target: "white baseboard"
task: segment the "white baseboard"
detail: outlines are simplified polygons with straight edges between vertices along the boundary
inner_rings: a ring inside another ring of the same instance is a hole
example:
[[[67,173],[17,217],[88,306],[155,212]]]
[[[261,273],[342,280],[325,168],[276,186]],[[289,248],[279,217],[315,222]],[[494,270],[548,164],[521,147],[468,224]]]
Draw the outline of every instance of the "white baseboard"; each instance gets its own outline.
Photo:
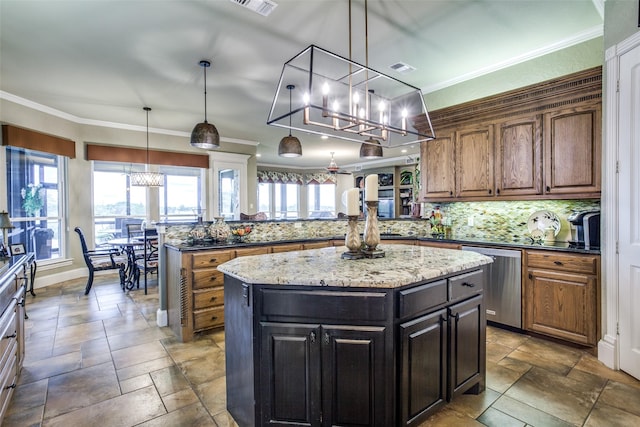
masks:
[[[157,324],[159,327],[163,327],[168,326],[168,311],[159,309],[157,311]]]
[[[86,267],[82,268],[44,275],[36,274],[34,285],[35,289],[41,288],[67,281],[80,278],[88,278],[88,271]],[[111,275],[118,276],[118,272],[106,270],[104,271],[99,271],[94,273],[94,277],[106,275]]]
[[[611,369],[617,370],[619,369],[618,362],[619,361],[618,354],[618,342],[616,337],[609,335],[605,335],[604,338],[599,341],[598,346],[598,359],[604,364]]]

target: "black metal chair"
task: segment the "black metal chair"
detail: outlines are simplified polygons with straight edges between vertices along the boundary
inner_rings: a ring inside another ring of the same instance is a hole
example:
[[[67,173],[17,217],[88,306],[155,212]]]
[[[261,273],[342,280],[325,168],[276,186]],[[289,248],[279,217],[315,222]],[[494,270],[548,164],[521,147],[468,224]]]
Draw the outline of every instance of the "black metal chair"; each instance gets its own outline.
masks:
[[[126,257],[122,257],[120,253],[117,249],[107,249],[89,250],[86,241],[83,231],[78,226],[73,230],[77,233],[79,237],[84,259],[89,271],[89,274],[85,290],[85,295],[88,295],[92,287],[95,271],[110,270],[119,270],[119,276],[122,285],[125,279],[125,270],[127,261]]]
[[[144,245],[143,256],[136,259],[136,267],[137,271],[136,276],[137,287],[139,288],[139,279],[140,274],[144,274],[144,290],[147,295],[147,275],[150,273],[157,273],[158,269],[158,246],[157,231],[154,229],[144,229]]]

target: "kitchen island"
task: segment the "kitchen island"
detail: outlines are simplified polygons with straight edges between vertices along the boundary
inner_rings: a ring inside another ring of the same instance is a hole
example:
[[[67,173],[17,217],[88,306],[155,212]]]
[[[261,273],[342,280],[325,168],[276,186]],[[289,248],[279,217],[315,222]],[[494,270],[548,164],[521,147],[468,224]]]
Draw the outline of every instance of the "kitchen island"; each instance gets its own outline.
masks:
[[[224,275],[224,300],[227,400],[227,408],[240,426],[279,425],[416,425],[457,395],[469,391],[479,393],[485,389],[485,320],[482,291],[487,277],[485,265],[491,262],[491,258],[472,252],[405,245],[384,245],[385,258],[349,260],[340,259],[345,247],[337,247],[235,258],[217,267]]]

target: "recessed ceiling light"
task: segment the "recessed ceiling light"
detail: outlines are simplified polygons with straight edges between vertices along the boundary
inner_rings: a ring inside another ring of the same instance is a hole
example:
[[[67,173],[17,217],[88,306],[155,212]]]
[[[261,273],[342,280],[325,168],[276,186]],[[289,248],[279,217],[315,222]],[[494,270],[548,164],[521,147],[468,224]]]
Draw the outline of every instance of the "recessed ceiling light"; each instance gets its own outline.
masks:
[[[402,62],[398,62],[388,66],[395,71],[396,71],[401,74],[407,74],[417,70],[416,69],[416,68],[408,64]]]
[[[406,149],[402,149],[401,151],[402,153],[406,153],[408,151]]]
[[[261,157],[261,154],[257,153],[256,156],[256,157],[260,158],[258,157]]]
[[[322,134],[321,139],[325,140],[329,138],[327,135],[323,135]]]

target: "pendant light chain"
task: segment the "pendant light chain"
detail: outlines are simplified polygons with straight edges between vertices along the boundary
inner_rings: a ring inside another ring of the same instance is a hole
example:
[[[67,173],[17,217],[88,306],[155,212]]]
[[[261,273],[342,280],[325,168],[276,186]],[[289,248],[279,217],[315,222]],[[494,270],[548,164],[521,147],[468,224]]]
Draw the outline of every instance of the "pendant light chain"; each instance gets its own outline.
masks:
[[[205,118],[204,123],[207,123],[207,104],[206,100],[207,92],[206,86],[207,88],[206,81],[206,70],[209,65],[205,64],[204,66],[203,64],[204,80],[204,108]]]
[[[143,107],[146,112],[146,159],[147,167],[149,164],[149,111],[152,109],[149,107]]]

